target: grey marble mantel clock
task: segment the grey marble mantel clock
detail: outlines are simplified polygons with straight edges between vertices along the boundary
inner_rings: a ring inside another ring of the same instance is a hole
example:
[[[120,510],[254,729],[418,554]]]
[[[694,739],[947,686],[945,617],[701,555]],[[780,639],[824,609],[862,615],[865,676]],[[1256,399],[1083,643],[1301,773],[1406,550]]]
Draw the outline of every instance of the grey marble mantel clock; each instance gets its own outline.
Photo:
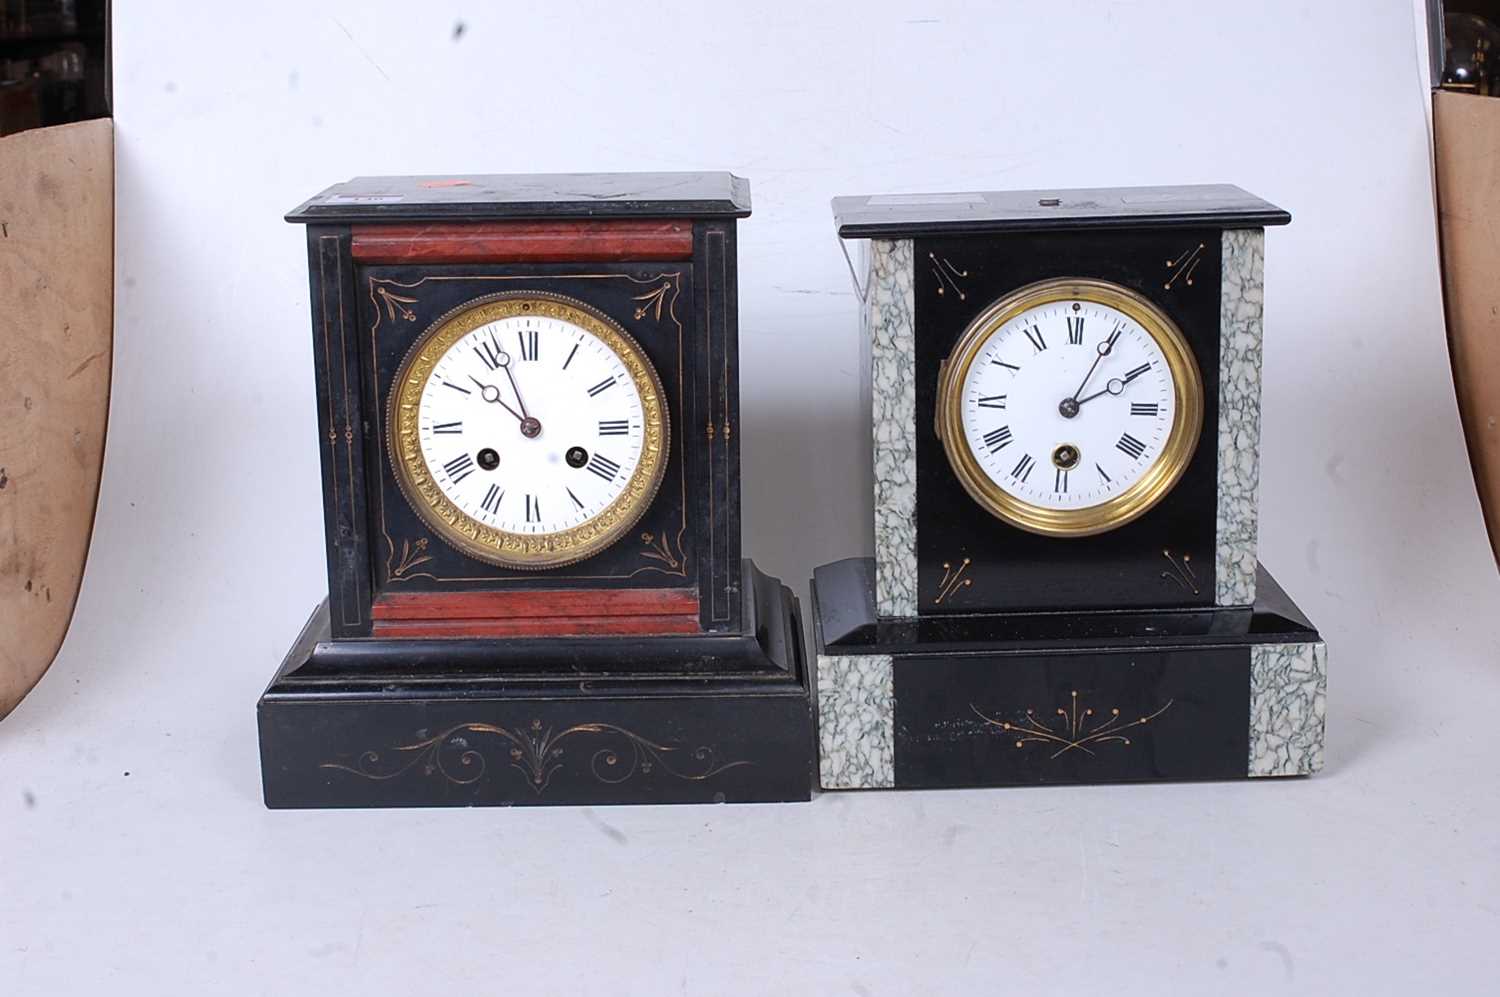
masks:
[[[840,238],[869,241],[854,275],[863,302],[873,433],[874,558],[844,560],[817,569],[812,585],[823,788],[917,787],[1305,775],[1321,768],[1327,655],[1318,633],[1257,561],[1264,229],[1291,221],[1288,213],[1233,186],[1209,186],[840,197],[833,204]]]

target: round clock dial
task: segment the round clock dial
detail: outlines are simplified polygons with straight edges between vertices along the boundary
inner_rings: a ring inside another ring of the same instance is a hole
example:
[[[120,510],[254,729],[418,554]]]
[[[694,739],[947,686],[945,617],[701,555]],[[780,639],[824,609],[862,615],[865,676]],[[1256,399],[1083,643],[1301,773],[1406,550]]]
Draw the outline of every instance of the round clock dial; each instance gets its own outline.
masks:
[[[1188,343],[1172,321],[1151,302],[1124,287],[1098,280],[1062,279],[1035,283],[1001,299],[980,314],[963,334],[940,376],[937,421],[949,461],[969,494],[992,514],[1022,529],[1053,536],[1084,536],[1116,528],[1142,515],[1166,495],[1184,472],[1197,444],[1202,418],[1202,380]]]
[[[446,541],[471,556],[501,566],[532,569],[566,565],[595,554],[629,531],[652,501],[664,473],[668,452],[668,416],[661,385],[653,366],[635,341],[611,319],[582,303],[556,295],[520,292],[480,298],[444,316],[415,343],[399,370],[391,398],[390,445],[398,482],[420,516]]]

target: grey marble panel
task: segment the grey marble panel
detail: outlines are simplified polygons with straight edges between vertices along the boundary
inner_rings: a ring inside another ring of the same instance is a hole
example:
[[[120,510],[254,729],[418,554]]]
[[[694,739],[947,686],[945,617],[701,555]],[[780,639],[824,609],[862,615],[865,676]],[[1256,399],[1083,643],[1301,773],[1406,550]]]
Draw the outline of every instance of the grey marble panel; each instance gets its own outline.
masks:
[[[1218,497],[1216,535],[1215,601],[1217,605],[1249,605],[1254,602],[1257,550],[1261,374],[1263,315],[1263,229],[1225,230],[1222,235],[1222,266],[1218,434]]]
[[[1253,777],[1308,775],[1321,770],[1323,763],[1326,704],[1327,660],[1325,643],[1303,643],[1256,645],[1251,648],[1251,683],[1249,775]]]
[[[894,786],[894,702],[892,657],[887,655],[818,656],[817,676],[820,785],[825,789],[888,788]]]
[[[883,617],[911,617],[917,613],[915,346],[914,342],[913,245],[910,240],[873,240],[870,247],[870,265],[865,304],[865,328],[871,347],[871,376],[874,482],[874,543],[877,613]]]

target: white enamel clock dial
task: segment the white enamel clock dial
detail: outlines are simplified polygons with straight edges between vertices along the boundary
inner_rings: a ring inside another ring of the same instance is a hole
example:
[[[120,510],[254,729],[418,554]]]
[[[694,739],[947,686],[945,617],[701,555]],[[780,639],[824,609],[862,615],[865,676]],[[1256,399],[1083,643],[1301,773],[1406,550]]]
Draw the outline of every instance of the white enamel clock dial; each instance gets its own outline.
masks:
[[[940,391],[940,417],[950,458],[969,492],[994,514],[1032,531],[1062,535],[1097,533],[1124,524],[1160,500],[1180,476],[1196,442],[1201,410],[1201,381],[1187,344],[1169,318],[1127,289],[1095,281],[1050,281],[1023,290],[985,311],[961,340]]]
[[[641,350],[617,325],[578,303],[542,296],[504,296],[441,321],[404,363],[393,418],[393,450],[403,486],[419,514],[452,543],[485,560],[520,567],[542,567],[575,561],[601,549],[633,524],[655,493],[666,458],[666,413],[658,380]]]

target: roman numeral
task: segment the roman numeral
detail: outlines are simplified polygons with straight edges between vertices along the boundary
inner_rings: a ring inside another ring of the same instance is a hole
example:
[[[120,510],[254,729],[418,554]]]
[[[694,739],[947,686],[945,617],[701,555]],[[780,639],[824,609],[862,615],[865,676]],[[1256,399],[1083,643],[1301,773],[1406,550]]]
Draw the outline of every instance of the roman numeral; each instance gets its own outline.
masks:
[[[576,343],[569,353],[562,366],[562,370],[566,370],[571,362],[580,345]]]
[[[620,469],[620,465],[596,453],[590,458],[587,469],[607,482],[613,482]]]
[[[1022,482],[1026,482],[1034,466],[1034,460],[1029,454],[1023,456],[1011,472],[1011,476]]]
[[[1066,318],[1068,329],[1068,337],[1070,345],[1082,345],[1084,334],[1084,317],[1070,317]]]
[[[462,434],[462,422],[458,421],[445,423],[437,424],[432,425],[432,430],[433,434]]]
[[[1068,490],[1068,480],[1069,472],[1067,469],[1057,468],[1055,472],[1055,482],[1054,491],[1060,494],[1067,494]]]
[[[978,403],[979,407],[1002,409],[1006,408],[1007,395],[1003,395],[980,396]]]
[[[1146,445],[1126,432],[1116,444],[1117,448],[1132,458],[1137,460],[1144,453]]]
[[[1110,477],[1098,463],[1096,463],[1096,471],[1104,483],[1109,483],[1113,480]]]
[[[471,391],[458,385],[452,383],[445,380],[441,383],[450,388],[467,395],[473,394]]]
[[[471,457],[467,454],[462,454],[443,465],[443,469],[450,481],[455,484],[459,483],[475,469]]]
[[[525,521],[529,523],[534,522],[540,522],[540,508],[539,499],[530,494],[526,494],[526,498]]]
[[[1013,371],[1019,371],[1019,366],[1007,363],[998,359],[994,359],[990,361],[991,364],[1009,369]]]
[[[584,505],[570,489],[565,487],[565,490],[577,508],[581,510],[584,509]]]
[[[600,420],[598,424],[598,434],[601,436],[622,436],[628,434],[628,420]]]
[[[482,341],[473,350],[491,372],[498,369],[501,364],[501,351],[493,339],[489,341]]]
[[[1132,403],[1130,414],[1134,416],[1157,416],[1159,411],[1159,407],[1157,403]]]
[[[1039,353],[1047,348],[1046,343],[1039,328],[1035,327],[1024,329],[1025,334]]]
[[[518,330],[518,338],[520,345],[520,351],[521,359],[527,361],[537,361],[539,353],[538,331],[533,329]]]
[[[616,376],[610,376],[592,387],[588,390],[588,394],[592,397],[598,395],[616,383]]]
[[[997,452],[1009,444],[1012,440],[1012,430],[1007,426],[1003,426],[984,435],[983,439],[985,444],[989,448],[991,453]]]
[[[1146,372],[1150,369],[1150,363],[1140,365],[1127,373],[1123,380],[1128,383]]]
[[[481,503],[483,509],[493,515],[498,515],[501,499],[504,493],[497,485],[491,484],[484,497]]]

